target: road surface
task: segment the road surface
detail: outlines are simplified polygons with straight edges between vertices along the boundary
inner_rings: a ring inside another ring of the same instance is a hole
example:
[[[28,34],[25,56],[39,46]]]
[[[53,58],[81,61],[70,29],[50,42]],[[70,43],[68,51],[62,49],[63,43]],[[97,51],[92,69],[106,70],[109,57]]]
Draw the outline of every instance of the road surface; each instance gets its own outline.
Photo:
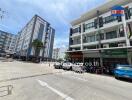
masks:
[[[12,85],[13,87],[11,93],[11,94],[1,97],[0,96],[0,100],[132,100],[132,83],[114,79],[113,77],[103,76],[92,74],[87,73],[81,74],[76,73],[69,71],[57,70],[53,71],[54,70],[53,67],[48,69],[52,70],[52,73],[47,73],[40,71],[40,68],[42,69],[42,67],[39,67],[37,68],[33,76],[31,69],[31,65],[30,68],[23,67],[17,66],[18,68],[22,69],[22,72],[20,73],[24,73],[24,71],[29,72],[27,73],[31,72],[30,74],[26,74],[26,76],[22,75],[20,78],[20,75],[16,76],[9,80],[3,79],[1,80],[4,80],[0,82],[0,86]],[[48,68],[47,65],[43,65],[43,70]],[[40,75],[35,75],[37,70],[41,72],[40,73]],[[0,89],[0,90],[1,91],[4,88]],[[18,61],[17,64],[18,65],[19,65]],[[9,63],[5,64],[8,65]],[[32,65],[33,69],[34,69],[35,65],[34,68]],[[1,66],[3,64],[2,62]],[[1,94],[2,95],[5,93]]]

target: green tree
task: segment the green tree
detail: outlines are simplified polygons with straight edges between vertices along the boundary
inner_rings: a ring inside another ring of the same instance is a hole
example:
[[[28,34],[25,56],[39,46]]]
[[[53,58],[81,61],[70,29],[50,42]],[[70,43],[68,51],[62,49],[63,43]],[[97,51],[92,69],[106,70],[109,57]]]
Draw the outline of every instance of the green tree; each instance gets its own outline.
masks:
[[[38,59],[40,52],[40,51],[43,47],[43,42],[39,41],[41,40],[35,39],[32,43],[33,48],[34,46],[35,53],[36,54],[34,54],[37,59]]]
[[[67,60],[69,59],[69,55],[66,51],[65,54],[64,59]]]

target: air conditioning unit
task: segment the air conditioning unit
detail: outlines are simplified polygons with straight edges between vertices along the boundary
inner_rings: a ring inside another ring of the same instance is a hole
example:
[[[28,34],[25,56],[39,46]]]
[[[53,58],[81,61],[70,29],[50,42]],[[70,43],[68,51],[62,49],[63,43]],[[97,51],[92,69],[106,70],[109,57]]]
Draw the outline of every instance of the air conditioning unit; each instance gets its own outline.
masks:
[[[105,44],[104,43],[103,48],[109,48],[109,44]]]
[[[117,47],[122,47],[126,46],[125,43],[121,43],[117,45],[119,46]]]

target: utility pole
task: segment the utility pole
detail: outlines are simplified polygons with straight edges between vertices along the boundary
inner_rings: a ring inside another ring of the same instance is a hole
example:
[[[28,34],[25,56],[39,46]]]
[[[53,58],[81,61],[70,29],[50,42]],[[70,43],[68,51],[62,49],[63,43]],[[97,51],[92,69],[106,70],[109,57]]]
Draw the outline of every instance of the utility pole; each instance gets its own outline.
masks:
[[[100,28],[99,23],[100,25],[99,17],[100,13],[98,9],[97,11],[97,33],[99,36],[98,43],[99,41],[98,47],[99,45],[99,50],[100,62],[100,67],[103,67],[103,61],[101,49],[101,37]]]

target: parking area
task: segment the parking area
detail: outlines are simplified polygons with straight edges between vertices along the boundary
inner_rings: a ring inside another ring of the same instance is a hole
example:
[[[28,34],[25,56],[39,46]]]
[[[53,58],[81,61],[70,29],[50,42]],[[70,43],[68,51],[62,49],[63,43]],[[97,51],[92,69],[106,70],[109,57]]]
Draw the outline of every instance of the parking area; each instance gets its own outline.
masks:
[[[44,63],[38,64],[14,61],[12,62],[0,62],[0,91],[6,90],[5,92],[1,92],[0,95],[4,95],[0,98],[0,100],[119,100],[131,100],[132,96],[131,94],[132,90],[132,83],[118,80],[114,79],[116,78],[87,73],[81,73],[83,74],[72,72],[74,71],[67,71],[60,69],[54,69],[53,64],[51,62],[49,67],[49,63]]]
[[[39,75],[38,76],[43,74],[47,74],[51,73],[60,72],[60,70],[55,70],[53,67],[53,63],[49,63],[47,62],[38,64],[34,63],[22,62],[16,61],[12,61],[14,62],[0,62],[0,82],[9,80],[17,78],[27,77],[31,77],[35,76]]]

